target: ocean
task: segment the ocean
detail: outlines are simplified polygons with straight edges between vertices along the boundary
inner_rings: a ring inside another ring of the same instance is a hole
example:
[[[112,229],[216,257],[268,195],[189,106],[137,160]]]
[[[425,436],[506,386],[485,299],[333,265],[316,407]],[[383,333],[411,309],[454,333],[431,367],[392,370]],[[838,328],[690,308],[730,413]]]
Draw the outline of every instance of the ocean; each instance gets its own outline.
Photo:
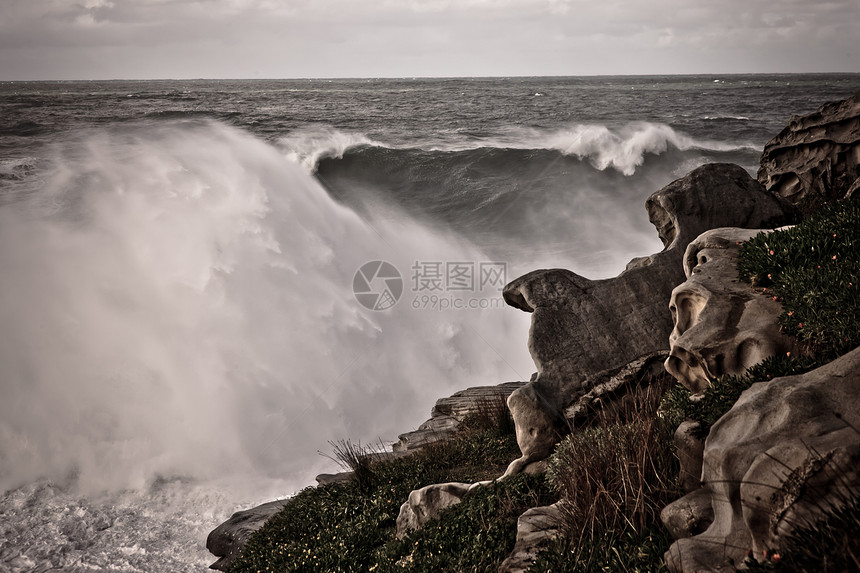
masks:
[[[860,74],[629,77],[43,82],[0,82],[0,571],[203,571],[213,559],[204,549],[206,534],[235,510],[290,494],[312,483],[316,473],[335,471],[329,441],[389,442],[425,421],[435,400],[469,386],[528,379],[534,369],[526,345],[530,316],[501,303],[503,283],[535,268],[564,267],[594,279],[615,276],[629,260],[663,248],[643,209],[648,195],[701,164],[733,161],[755,174],[763,145],[797,115],[860,90]]]

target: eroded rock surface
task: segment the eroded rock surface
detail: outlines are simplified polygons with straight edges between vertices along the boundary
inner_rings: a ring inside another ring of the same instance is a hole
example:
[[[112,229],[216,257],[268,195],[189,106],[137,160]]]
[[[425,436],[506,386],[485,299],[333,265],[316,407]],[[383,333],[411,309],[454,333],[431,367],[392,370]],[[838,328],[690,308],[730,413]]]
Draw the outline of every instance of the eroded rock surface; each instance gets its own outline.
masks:
[[[810,115],[792,117],[788,126],[765,146],[757,179],[766,187],[797,206],[805,215],[815,210],[826,201],[848,196],[860,188],[860,91],[846,100],[826,104]]]
[[[560,536],[564,518],[564,514],[559,502],[548,506],[537,507],[528,510],[518,518],[516,540],[514,548],[511,554],[500,566],[499,573],[524,573],[529,569],[542,549]]]
[[[508,382],[493,386],[474,387],[459,391],[449,397],[438,399],[431,412],[431,418],[419,426],[417,430],[401,434],[393,447],[394,452],[414,451],[433,443],[447,439],[456,433],[460,424],[470,416],[477,415],[489,416],[496,415],[507,415],[503,407],[505,401],[512,392],[526,383],[524,382]]]
[[[691,492],[664,508],[660,515],[661,520],[674,539],[681,539],[691,537],[699,534],[706,530],[713,522],[714,516],[710,493],[704,489],[698,489]]]
[[[705,389],[711,380],[723,375],[741,375],[748,368],[771,356],[791,351],[795,345],[795,339],[780,332],[778,319],[783,307],[770,296],[757,292],[748,284],[739,281],[737,267],[740,244],[756,235],[760,231],[734,228],[723,228],[707,231],[690,243],[685,252],[683,267],[687,280],[672,290],[670,305],[674,325],[670,337],[670,355],[666,362],[666,370],[694,393]]]
[[[695,495],[708,497],[714,514],[713,523],[701,534],[678,540],[665,555],[670,571],[678,573],[736,571],[732,563],[742,564],[748,550],[757,557],[767,550],[782,550],[781,542],[797,525],[817,521],[827,509],[840,505],[848,496],[860,494],[860,431],[860,352],[860,347],[839,359],[808,373],[755,384],[743,394],[733,408],[714,425],[705,443],[703,474],[703,491]]]
[[[515,424],[522,456],[508,467],[506,475],[518,474],[528,463],[547,457],[560,436],[568,430],[563,410],[592,387],[607,380],[600,373],[610,373],[644,356],[668,350],[667,339],[673,327],[672,318],[665,305],[673,288],[684,280],[681,263],[686,245],[705,230],[717,227],[735,226],[755,228],[776,226],[787,220],[783,204],[774,196],[768,193],[739,166],[727,164],[711,164],[700,167],[652,195],[646,203],[649,217],[666,247],[661,253],[634,260],[620,276],[611,279],[592,281],[565,269],[537,270],[512,281],[502,292],[506,303],[533,314],[528,346],[538,370],[532,381],[512,393],[508,402]]]

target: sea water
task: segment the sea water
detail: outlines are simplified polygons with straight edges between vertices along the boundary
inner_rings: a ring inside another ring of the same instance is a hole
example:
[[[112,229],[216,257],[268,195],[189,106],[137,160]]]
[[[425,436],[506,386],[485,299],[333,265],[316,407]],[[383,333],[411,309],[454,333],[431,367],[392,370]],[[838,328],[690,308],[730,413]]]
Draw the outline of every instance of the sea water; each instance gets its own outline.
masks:
[[[212,558],[204,551],[205,534],[237,509],[290,494],[312,483],[314,474],[337,469],[325,455],[332,440],[388,441],[422,423],[436,399],[465,387],[528,379],[535,368],[526,348],[529,315],[504,305],[499,292],[504,282],[538,267],[565,267],[593,279],[616,275],[630,258],[659,251],[662,247],[642,205],[649,194],[704,162],[734,162],[755,173],[762,146],[786,125],[791,114],[811,112],[823,102],[848,96],[860,86],[857,74],[552,78],[77,82],[19,82],[0,85],[0,571],[202,571]]]

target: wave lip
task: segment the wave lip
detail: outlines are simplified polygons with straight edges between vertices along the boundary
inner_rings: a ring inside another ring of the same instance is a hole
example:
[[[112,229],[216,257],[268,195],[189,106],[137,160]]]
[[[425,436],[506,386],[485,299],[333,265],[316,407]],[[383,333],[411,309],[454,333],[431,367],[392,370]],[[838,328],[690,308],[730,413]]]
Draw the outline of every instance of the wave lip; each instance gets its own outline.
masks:
[[[362,146],[369,146],[387,148],[391,146],[373,140],[364,134],[342,131],[328,125],[316,125],[297,129],[289,134],[278,139],[276,145],[288,159],[300,165],[308,171],[314,172],[322,158],[342,158],[347,151]]]
[[[660,155],[672,149],[683,151],[732,152],[758,149],[756,145],[697,139],[676,130],[667,124],[641,121],[612,128],[602,124],[577,124],[555,129],[511,126],[491,135],[477,135],[465,132],[437,134],[432,137],[394,144],[379,142],[362,133],[344,131],[325,125],[301,128],[280,139],[278,145],[287,157],[311,172],[317,171],[320,160],[327,158],[341,159],[349,152],[368,147],[424,152],[457,153],[494,149],[507,150],[553,151],[588,162],[596,169],[602,171],[611,168],[627,176],[633,175],[638,167],[643,164],[647,155]]]

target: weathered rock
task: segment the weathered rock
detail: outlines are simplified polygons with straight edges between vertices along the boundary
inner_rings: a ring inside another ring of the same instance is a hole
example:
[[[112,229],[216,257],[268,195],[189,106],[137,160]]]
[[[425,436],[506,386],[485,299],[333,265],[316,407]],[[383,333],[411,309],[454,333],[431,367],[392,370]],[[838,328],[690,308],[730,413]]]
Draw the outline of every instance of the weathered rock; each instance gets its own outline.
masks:
[[[350,481],[355,478],[355,473],[351,471],[347,472],[342,472],[333,474],[323,473],[317,475],[315,479],[319,485],[326,485],[338,483],[345,483]]]
[[[796,526],[813,522],[821,517],[825,510],[839,505],[851,496],[860,493],[860,431],[860,347],[839,359],[808,373],[755,384],[743,394],[733,408],[713,426],[705,444],[702,490],[709,496],[715,519],[704,533],[676,541],[666,554],[667,564],[672,572],[735,571],[731,563],[741,564],[748,549],[757,557],[767,550],[783,550],[782,541]]]
[[[674,441],[679,461],[679,485],[683,491],[688,492],[695,491],[701,487],[701,476],[704,448],[704,439],[699,438],[694,434],[700,423],[690,420],[685,420],[677,428],[674,435]]]
[[[399,435],[399,441],[392,446],[393,450],[397,452],[418,450],[430,444],[450,438],[457,432],[460,424],[470,416],[477,415],[508,415],[504,408],[505,399],[516,389],[523,386],[526,382],[508,382],[493,386],[474,387],[459,391],[449,397],[438,399],[431,412],[431,418],[419,426],[417,430]]]
[[[572,405],[565,409],[564,416],[571,427],[576,426],[578,422],[587,420],[593,416],[594,412],[607,403],[618,397],[638,384],[644,384],[665,373],[663,363],[667,356],[665,352],[655,352],[639,358],[612,373],[601,373],[593,378],[601,380],[608,379],[604,382],[592,386],[585,384],[592,388],[576,400]]]
[[[824,202],[849,196],[860,187],[860,91],[844,101],[827,103],[814,113],[801,117],[793,116],[788,126],[765,146],[757,179],[768,189],[796,205],[802,213],[807,214],[815,210]]]
[[[266,503],[248,510],[236,512],[226,521],[220,525],[209,534],[206,544],[207,549],[219,559],[209,567],[212,569],[226,571],[231,562],[237,558],[245,544],[252,534],[263,526],[267,520],[277,513],[287,504],[289,500],[279,500]]]
[[[478,487],[489,485],[492,481],[483,481],[471,484],[456,482],[429,485],[411,492],[407,500],[401,507],[396,522],[396,538],[401,539],[413,531],[419,529],[427,522],[438,517],[443,510],[460,503],[464,495]]]
[[[669,505],[662,510],[660,516],[661,520],[674,539],[688,538],[703,532],[713,523],[714,515],[709,492],[703,489],[697,489]]]
[[[551,505],[529,509],[518,518],[516,540],[514,548],[511,554],[500,566],[499,573],[525,573],[534,562],[538,554],[552,541],[560,537],[564,514],[559,503]]]
[[[667,371],[693,392],[703,391],[712,379],[724,375],[741,375],[748,368],[775,354],[789,352],[795,347],[795,340],[780,331],[778,319],[783,307],[770,296],[758,292],[748,284],[739,281],[737,267],[739,245],[760,232],[754,229],[722,228],[705,232],[688,245],[682,266],[688,279],[672,291],[670,305],[674,326],[669,339],[671,350],[665,366]]]
[[[532,381],[511,394],[507,404],[514,418],[522,456],[508,467],[506,475],[516,474],[531,462],[546,457],[560,436],[567,431],[563,410],[594,385],[606,381],[596,375],[620,368],[641,357],[669,349],[666,340],[674,325],[665,305],[673,287],[684,280],[680,264],[687,244],[705,230],[725,226],[761,227],[781,224],[787,216],[778,199],[768,193],[739,166],[726,164],[712,164],[700,167],[652,195],[646,203],[649,217],[666,247],[662,252],[636,260],[617,278],[593,281],[563,269],[538,270],[516,279],[505,287],[503,295],[508,304],[533,314],[528,347],[539,371]]]

